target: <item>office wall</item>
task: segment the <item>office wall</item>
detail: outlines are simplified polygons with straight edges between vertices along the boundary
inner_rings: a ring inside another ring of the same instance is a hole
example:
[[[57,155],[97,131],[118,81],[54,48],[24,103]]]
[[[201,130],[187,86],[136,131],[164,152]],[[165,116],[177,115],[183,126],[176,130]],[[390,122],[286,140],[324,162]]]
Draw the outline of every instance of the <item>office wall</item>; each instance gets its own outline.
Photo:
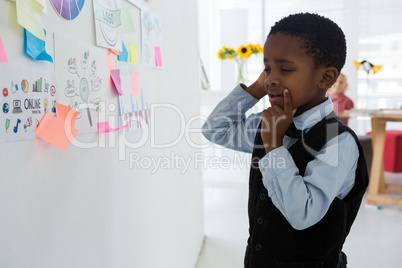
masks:
[[[178,141],[168,148],[155,148],[149,137],[140,148],[132,148],[145,132],[139,131],[125,135],[121,134],[109,135],[93,133],[77,135],[76,140],[82,143],[95,143],[94,148],[85,149],[73,144],[64,152],[40,139],[4,143],[0,143],[0,267],[64,268],[95,267],[187,268],[195,266],[203,238],[201,166],[194,165],[194,156],[198,151],[180,134],[184,123],[178,112],[168,108],[159,108],[154,111],[150,132],[154,132],[154,143],[161,144]],[[166,103],[178,108],[187,120],[198,113],[199,65],[197,51],[196,0],[152,0],[152,9],[160,16],[164,33],[163,70],[145,68],[149,101],[154,104]],[[47,62],[37,62],[30,59],[23,53],[23,29],[16,21],[15,1],[0,1],[0,35],[3,41],[9,62],[46,70],[54,70],[54,65]],[[42,14],[42,20],[48,36],[59,32],[95,45],[94,19],[92,1],[87,0],[81,13],[75,20],[68,22],[59,18],[48,0],[48,14]],[[155,170],[144,162],[142,166],[130,165],[130,160],[138,156],[144,159],[169,159],[175,156],[193,161],[186,171],[173,163]],[[45,49],[54,56],[53,40],[49,37]],[[197,134],[192,134],[193,139],[197,140]]]

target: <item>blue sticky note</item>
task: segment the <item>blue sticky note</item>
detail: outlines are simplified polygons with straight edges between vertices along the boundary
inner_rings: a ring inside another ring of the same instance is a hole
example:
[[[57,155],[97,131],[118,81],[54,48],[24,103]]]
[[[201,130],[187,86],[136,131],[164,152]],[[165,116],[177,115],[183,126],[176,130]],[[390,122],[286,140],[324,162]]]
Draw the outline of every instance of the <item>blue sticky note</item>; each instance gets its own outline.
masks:
[[[25,52],[28,56],[32,57],[35,60],[43,60],[48,61],[53,63],[53,60],[51,56],[45,51],[45,48],[46,42],[38,38],[28,31],[28,30],[24,29],[25,34],[24,38]],[[45,35],[46,37],[46,31],[44,28]]]
[[[121,51],[119,56],[118,54],[118,59],[119,61],[123,61],[128,62],[128,58],[129,56],[128,51],[125,46],[123,41],[122,44],[122,51]]]

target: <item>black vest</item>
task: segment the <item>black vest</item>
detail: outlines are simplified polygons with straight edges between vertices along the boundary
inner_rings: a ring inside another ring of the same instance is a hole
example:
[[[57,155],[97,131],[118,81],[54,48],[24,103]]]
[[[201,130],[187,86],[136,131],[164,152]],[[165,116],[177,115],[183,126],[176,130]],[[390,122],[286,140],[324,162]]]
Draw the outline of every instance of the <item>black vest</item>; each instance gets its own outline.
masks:
[[[303,133],[302,138],[290,147],[289,151],[292,156],[301,176],[304,176],[305,169],[308,162],[312,161],[315,157],[313,151],[318,152],[329,140],[346,131],[350,133],[356,141],[359,151],[359,155],[354,186],[343,200],[336,198],[332,202],[326,215],[316,224],[306,229],[300,231],[293,228],[272,202],[262,182],[262,175],[258,167],[258,161],[266,154],[260,132],[261,124],[256,135],[250,173],[249,188],[249,201],[248,205],[249,217],[249,236],[245,259],[245,268],[313,268],[317,267],[334,268],[340,267],[340,255],[346,257],[341,251],[345,239],[348,234],[359,209],[363,196],[368,185],[368,176],[366,164],[361,146],[354,132],[339,120],[334,112],[312,127],[307,133]],[[341,147],[338,153],[342,153]]]

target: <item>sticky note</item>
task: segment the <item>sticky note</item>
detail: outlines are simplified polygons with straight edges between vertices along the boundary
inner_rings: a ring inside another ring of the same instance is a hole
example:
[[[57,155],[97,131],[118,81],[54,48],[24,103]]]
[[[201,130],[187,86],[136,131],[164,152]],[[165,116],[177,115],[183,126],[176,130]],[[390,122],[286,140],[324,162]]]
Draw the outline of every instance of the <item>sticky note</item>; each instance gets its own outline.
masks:
[[[131,71],[131,79],[132,95],[135,96],[140,96],[141,94],[139,87],[139,72]]]
[[[130,62],[133,63],[138,63],[138,47],[132,44],[130,44]]]
[[[0,38],[0,62],[3,62],[8,63],[7,55],[6,54],[3,43],[1,37]]]
[[[122,44],[122,50],[119,55],[118,58],[119,61],[122,61],[127,62],[128,60],[128,52],[124,43],[123,41]]]
[[[114,64],[113,58],[111,53],[109,50],[107,58],[108,65],[109,81],[109,82],[108,86],[110,87],[112,80],[111,76],[110,75],[110,71],[113,69],[115,69]]]
[[[35,130],[35,134],[42,139],[64,151],[66,151],[68,147],[78,133],[78,130],[74,128],[75,121],[79,113],[67,106],[57,103],[55,104],[56,112],[54,117],[48,109],[45,114],[41,119],[38,126]]]
[[[44,41],[46,40],[45,34],[44,32],[40,15],[44,7],[35,0],[16,0],[17,18],[19,24],[30,32],[35,36],[40,39]]]
[[[46,45],[45,41],[42,40],[38,38],[31,33],[26,29],[24,29],[24,39],[25,53],[29,56],[35,60],[43,60],[48,61],[53,63],[53,60],[51,56],[47,53],[45,49]],[[46,35],[46,31],[44,30],[44,31]]]
[[[119,95],[123,95],[123,93],[121,87],[120,70],[116,69],[110,71],[110,75],[111,75],[113,83],[115,86],[115,88]]]
[[[121,6],[121,18],[122,28],[122,32],[126,33],[135,32],[134,24],[132,20],[130,9],[129,7],[125,6]]]
[[[161,56],[160,47],[155,47],[155,62],[157,67],[162,67],[162,60]]]
[[[117,55],[118,55],[121,53],[117,50],[113,49],[109,49],[109,51]]]
[[[112,128],[109,126],[109,122],[98,122],[97,126],[99,134],[100,133],[105,133],[114,132],[124,128],[128,126],[127,125],[119,127],[120,128]]]

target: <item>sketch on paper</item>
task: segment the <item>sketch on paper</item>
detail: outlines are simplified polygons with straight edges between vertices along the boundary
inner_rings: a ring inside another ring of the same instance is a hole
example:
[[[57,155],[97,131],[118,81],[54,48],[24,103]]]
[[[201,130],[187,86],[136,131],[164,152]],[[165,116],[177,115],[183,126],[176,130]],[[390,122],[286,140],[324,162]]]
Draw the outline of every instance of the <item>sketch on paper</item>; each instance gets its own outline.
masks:
[[[119,95],[119,113],[121,117],[122,125],[128,125],[125,129],[126,132],[130,132],[150,124],[150,107],[148,102],[145,97],[146,88],[144,79],[142,79],[142,70],[141,66],[123,62],[118,62],[118,67],[120,71],[120,78],[122,95]]]
[[[114,49],[120,51],[122,50],[121,41],[121,0],[93,0],[94,16],[95,20],[96,36],[96,41],[98,46]]]
[[[149,10],[141,10],[141,18],[142,40],[142,63],[146,66],[161,68],[163,67],[162,56],[163,56],[162,35],[162,30],[160,20],[158,16]]]
[[[102,68],[102,66],[107,66],[107,51],[103,49],[76,40],[57,33],[55,39],[55,55],[57,59],[55,69],[59,76],[59,82],[62,92],[59,97],[61,103],[79,112],[76,122],[76,127],[81,133],[96,132],[99,113],[101,108],[100,101],[105,100],[108,77],[107,68]]]

